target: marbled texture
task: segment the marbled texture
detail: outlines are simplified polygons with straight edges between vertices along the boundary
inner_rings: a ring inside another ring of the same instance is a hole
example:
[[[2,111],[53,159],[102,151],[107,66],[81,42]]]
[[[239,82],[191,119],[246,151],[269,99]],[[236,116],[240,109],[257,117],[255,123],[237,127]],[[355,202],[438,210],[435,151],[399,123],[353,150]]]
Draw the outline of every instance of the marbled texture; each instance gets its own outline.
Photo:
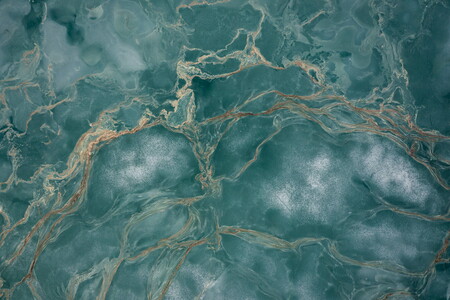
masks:
[[[450,299],[450,1],[443,0],[0,0],[0,299],[403,299]]]

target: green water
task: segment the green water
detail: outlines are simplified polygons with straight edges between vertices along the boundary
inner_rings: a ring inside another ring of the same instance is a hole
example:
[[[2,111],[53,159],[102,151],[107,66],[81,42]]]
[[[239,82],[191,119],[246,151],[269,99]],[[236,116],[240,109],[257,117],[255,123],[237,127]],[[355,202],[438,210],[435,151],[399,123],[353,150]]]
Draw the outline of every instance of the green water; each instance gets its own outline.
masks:
[[[332,299],[450,299],[450,46],[450,1],[444,0],[93,0],[0,0],[0,299],[8,299]]]

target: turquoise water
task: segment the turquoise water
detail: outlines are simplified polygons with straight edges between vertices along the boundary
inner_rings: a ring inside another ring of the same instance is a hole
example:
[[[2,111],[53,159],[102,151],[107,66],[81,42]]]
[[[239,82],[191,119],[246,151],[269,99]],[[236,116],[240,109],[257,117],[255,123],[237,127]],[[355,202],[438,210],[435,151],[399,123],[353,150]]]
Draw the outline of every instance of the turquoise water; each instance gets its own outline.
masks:
[[[450,299],[450,62],[450,2],[446,0],[166,0],[0,0],[0,299],[410,299]]]

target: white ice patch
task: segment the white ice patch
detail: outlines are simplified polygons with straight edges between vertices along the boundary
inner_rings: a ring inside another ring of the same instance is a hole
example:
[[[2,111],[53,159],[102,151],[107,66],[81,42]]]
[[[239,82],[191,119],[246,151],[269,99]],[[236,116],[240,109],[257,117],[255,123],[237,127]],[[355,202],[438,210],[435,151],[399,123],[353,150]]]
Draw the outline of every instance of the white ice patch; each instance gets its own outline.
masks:
[[[434,258],[437,250],[442,246],[440,242],[445,235],[445,231],[443,227],[437,227],[427,222],[411,218],[404,218],[392,213],[383,212],[359,224],[355,224],[344,232],[340,242],[342,246],[341,250],[343,254],[354,258],[358,260],[373,261],[383,261],[389,264],[395,264],[403,266],[409,270],[417,272],[421,272],[427,268]]]
[[[280,188],[272,190],[271,199],[272,197],[273,203],[274,205],[281,210],[285,214],[289,216],[294,212],[296,207],[295,196],[295,188],[290,184],[286,184],[285,186],[281,186]]]
[[[214,285],[215,281],[215,275],[207,271],[203,268],[196,265],[189,265],[188,270],[187,268],[181,269],[178,275],[179,280],[176,280],[171,286],[166,295],[167,299],[194,299],[203,298],[201,297],[205,292],[206,290]],[[187,285],[183,283],[188,282],[190,283]],[[187,277],[190,280],[186,280]]]
[[[409,238],[405,238],[405,232],[396,228],[394,224],[388,224],[384,223],[375,227],[364,225],[359,226],[354,240],[358,241],[364,245],[366,250],[375,254],[378,260],[379,259],[394,261],[401,261],[401,259],[413,260],[419,256],[416,244],[415,245],[416,238],[418,239],[417,233],[410,234]]]
[[[170,139],[159,135],[153,135],[144,140],[142,143],[138,143],[136,148],[129,151],[123,151],[117,150],[111,154],[111,162],[106,171],[106,178],[120,188],[124,188],[135,185],[153,181],[159,175],[163,174],[174,179],[177,175],[185,169],[179,167],[184,163],[186,159],[185,155],[178,150],[183,147]]]
[[[318,156],[310,163],[308,165],[310,172],[309,171],[307,177],[308,189],[315,191],[320,194],[324,193],[327,187],[326,176],[330,168],[331,162],[328,156],[322,154]]]
[[[303,275],[301,279],[298,283],[298,293],[302,300],[303,299],[313,300],[317,299],[318,300],[323,299],[322,289],[318,289],[318,284],[316,279],[315,281],[312,275]]]
[[[339,179],[335,176],[335,172],[332,160],[329,155],[325,153],[321,153],[310,161],[303,161],[299,159],[290,160],[289,165],[284,166],[287,171],[283,175],[290,178],[282,183],[278,180],[275,184],[270,197],[273,205],[282,211],[288,217],[300,216],[310,221],[325,223],[329,222],[334,209],[332,203],[335,203],[342,194]]]
[[[353,152],[352,158],[358,170],[362,173],[363,177],[369,178],[387,195],[391,195],[400,196],[408,202],[416,204],[423,204],[430,196],[432,192],[432,188],[421,178],[417,169],[413,166],[411,162],[400,156],[390,149],[379,145],[374,145],[371,150],[367,154],[360,152]]]

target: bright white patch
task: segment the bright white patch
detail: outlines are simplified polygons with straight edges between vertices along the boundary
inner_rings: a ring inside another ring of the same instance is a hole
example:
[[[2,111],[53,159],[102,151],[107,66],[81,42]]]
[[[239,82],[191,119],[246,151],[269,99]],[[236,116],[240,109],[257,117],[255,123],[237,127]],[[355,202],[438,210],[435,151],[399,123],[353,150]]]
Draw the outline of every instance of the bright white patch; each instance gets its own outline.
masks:
[[[215,281],[213,273],[208,272],[203,268],[196,265],[189,265],[189,269],[183,269],[180,271],[178,276],[181,280],[176,280],[171,286],[166,296],[167,299],[193,299],[197,297],[202,295],[207,289],[214,285]],[[190,279],[189,281],[189,285],[184,285],[179,282],[185,282],[186,277]],[[200,294],[198,295],[198,291]]]
[[[186,160],[185,154],[180,151],[183,146],[172,140],[158,135],[150,136],[142,142],[137,144],[136,148],[126,151],[115,150],[111,155],[110,165],[106,171],[106,178],[116,186],[120,188],[125,188],[155,180],[157,176],[163,174],[173,178],[179,176],[182,171],[180,167]]]
[[[335,176],[335,172],[332,160],[329,155],[325,153],[321,153],[310,161],[302,161],[298,159],[291,160],[289,165],[284,169],[288,170],[285,175],[289,179],[282,184],[275,184],[271,196],[273,205],[280,209],[286,216],[291,217],[300,216],[310,221],[325,223],[329,222],[334,210],[332,203],[335,203],[342,194],[340,184],[340,180]]]
[[[378,259],[396,261],[403,259],[413,260],[419,256],[414,236],[418,239],[417,234],[413,234],[413,241],[411,241],[411,236],[405,237],[405,232],[396,228],[394,224],[388,224],[384,223],[374,227],[365,225],[361,225],[357,230],[356,238],[355,240],[360,242],[365,245],[367,251],[374,253]]]
[[[407,202],[411,202],[415,204],[423,204],[430,196],[432,189],[420,178],[420,174],[413,166],[411,162],[400,156],[395,154],[391,149],[382,147],[381,145],[374,145],[372,149],[366,154],[359,152],[354,152],[352,155],[355,165],[362,165],[358,168],[363,175],[370,178],[384,193],[403,197]]]
[[[280,189],[274,190],[272,194],[275,201],[273,203],[276,207],[283,211],[283,213],[290,216],[295,210],[296,203],[295,202],[294,196],[295,191],[293,186],[289,184],[286,184],[285,186]]]
[[[323,295],[321,295],[322,290],[318,289],[316,280],[314,280],[311,275],[304,275],[301,280],[298,284],[299,295],[303,298],[300,299],[307,299],[311,300],[318,299],[316,300],[323,299]]]

